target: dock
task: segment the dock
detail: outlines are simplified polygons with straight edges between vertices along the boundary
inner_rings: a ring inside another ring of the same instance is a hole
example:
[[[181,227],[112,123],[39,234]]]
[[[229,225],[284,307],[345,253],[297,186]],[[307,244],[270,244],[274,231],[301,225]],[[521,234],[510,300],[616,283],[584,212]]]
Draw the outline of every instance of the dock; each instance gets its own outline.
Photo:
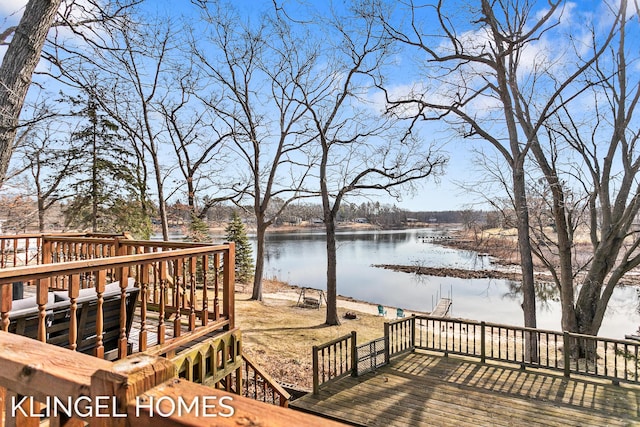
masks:
[[[448,316],[452,303],[451,298],[440,298],[438,303],[430,315],[430,316],[434,317],[438,317],[442,318]]]

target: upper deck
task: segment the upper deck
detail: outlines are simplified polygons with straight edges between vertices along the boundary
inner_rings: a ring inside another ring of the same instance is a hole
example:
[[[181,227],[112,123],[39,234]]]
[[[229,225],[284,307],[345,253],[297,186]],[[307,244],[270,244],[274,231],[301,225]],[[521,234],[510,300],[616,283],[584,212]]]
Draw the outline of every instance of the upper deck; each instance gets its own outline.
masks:
[[[103,409],[108,413],[123,413],[124,419],[108,419],[95,412],[87,416],[73,408],[73,420],[88,421],[90,425],[207,425],[235,425],[238,419],[280,425],[292,417],[307,425],[325,425],[327,421],[274,407],[288,405],[289,394],[242,353],[242,334],[235,324],[235,249],[233,243],[217,244],[134,240],[126,235],[86,234],[0,236],[0,394],[0,425],[36,425],[46,415],[50,425],[66,424],[66,413],[52,413],[53,402],[108,401]],[[149,411],[139,412],[136,402],[154,397],[157,401],[166,396],[165,405],[189,398],[189,402],[213,402],[232,395],[234,418],[209,418],[198,405],[181,412],[163,409],[165,417]],[[273,405],[260,404],[251,399],[261,400]]]

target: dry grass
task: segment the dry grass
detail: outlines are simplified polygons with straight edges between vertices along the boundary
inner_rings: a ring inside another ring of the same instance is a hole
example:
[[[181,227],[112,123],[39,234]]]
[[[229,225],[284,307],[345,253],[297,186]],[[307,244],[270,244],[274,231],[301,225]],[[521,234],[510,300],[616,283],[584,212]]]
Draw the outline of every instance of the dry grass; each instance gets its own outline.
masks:
[[[236,324],[243,332],[243,350],[273,377],[280,382],[293,385],[299,389],[310,389],[312,382],[312,346],[321,344],[356,330],[358,335],[358,344],[383,336],[383,325],[386,318],[366,313],[358,312],[355,320],[344,319],[344,313],[355,310],[341,307],[338,309],[342,324],[338,326],[325,326],[325,307],[314,309],[296,307],[296,301],[284,299],[265,298],[263,302],[252,301],[249,294],[240,293],[236,295]],[[274,282],[267,282],[267,292],[274,292]],[[286,285],[279,284],[281,292]]]

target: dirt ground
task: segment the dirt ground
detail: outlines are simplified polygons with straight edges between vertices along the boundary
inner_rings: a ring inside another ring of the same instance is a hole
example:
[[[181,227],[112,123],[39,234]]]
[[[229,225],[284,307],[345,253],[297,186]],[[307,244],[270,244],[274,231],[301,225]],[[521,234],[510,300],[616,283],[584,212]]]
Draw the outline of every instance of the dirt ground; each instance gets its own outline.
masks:
[[[282,283],[264,280],[263,302],[250,301],[250,286],[246,286],[246,293],[240,288],[236,295],[236,324],[243,332],[243,350],[272,376],[278,381],[299,390],[310,390],[312,385],[312,346],[322,344],[356,330],[358,345],[382,336],[384,322],[395,318],[396,307],[386,307],[387,317],[379,316],[377,306],[340,297],[338,303],[338,309],[341,320],[341,326],[324,326],[326,307],[323,303],[320,309],[297,307],[300,289]],[[344,314],[349,311],[356,314],[356,319],[345,319]],[[317,297],[318,291],[307,290],[307,295]],[[405,313],[410,316],[410,311]]]

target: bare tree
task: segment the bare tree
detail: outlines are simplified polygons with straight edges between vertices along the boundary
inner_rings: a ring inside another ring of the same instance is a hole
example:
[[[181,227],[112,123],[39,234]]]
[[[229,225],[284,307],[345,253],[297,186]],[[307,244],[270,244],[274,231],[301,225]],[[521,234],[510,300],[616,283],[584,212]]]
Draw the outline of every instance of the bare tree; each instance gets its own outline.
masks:
[[[224,153],[225,143],[232,135],[231,130],[223,123],[219,123],[214,113],[194,95],[207,89],[193,68],[194,62],[186,64],[187,70],[181,73],[179,69],[174,80],[180,89],[176,94],[177,100],[164,100],[160,105],[162,115],[165,121],[168,135],[175,153],[181,178],[185,182],[187,203],[192,224],[199,223],[206,218],[208,210],[217,203],[238,199],[243,193],[228,187],[226,193],[221,193],[221,187],[225,188],[224,179],[215,179],[225,177],[224,170],[228,160]],[[212,189],[216,191],[212,197]]]
[[[265,248],[265,233],[289,203],[304,196],[306,180],[312,164],[306,151],[311,139],[306,135],[303,121],[305,106],[299,102],[300,82],[308,76],[308,65],[315,51],[307,52],[303,38],[296,38],[284,22],[268,14],[256,25],[245,22],[225,5],[216,4],[203,9],[204,18],[210,27],[210,35],[204,46],[194,46],[204,70],[217,85],[218,91],[204,99],[212,111],[232,129],[234,150],[243,164],[235,170],[242,178],[236,178],[236,188],[245,192],[252,200],[256,223],[257,247],[252,299],[261,300]],[[283,201],[275,207],[275,199]],[[246,190],[241,189],[247,182]]]
[[[585,73],[583,86],[590,88],[570,105],[563,104],[554,118],[546,123],[546,136],[534,139],[531,149],[541,173],[544,192],[540,197],[547,201],[544,211],[552,228],[538,227],[535,252],[551,273],[559,289],[562,303],[562,325],[565,330],[596,335],[600,327],[613,290],[625,273],[640,265],[640,234],[637,229],[638,214],[640,210],[640,187],[638,183],[640,123],[635,113],[640,97],[640,79],[637,73],[632,71],[639,56],[630,56],[629,41],[638,38],[637,13],[628,13],[627,2],[621,1],[609,6],[608,14],[615,17],[616,36],[606,55],[591,54],[597,58]],[[589,235],[589,243],[581,243],[581,236]],[[593,29],[592,38],[597,41],[598,35]],[[587,110],[580,109],[579,105],[590,105]]]
[[[119,19],[118,24],[106,27],[100,37],[101,43],[79,46],[58,41],[54,45],[55,50],[47,53],[50,57],[61,58],[56,63],[61,74],[60,79],[71,86],[76,86],[90,94],[104,111],[117,123],[120,129],[127,137],[143,174],[139,178],[140,185],[146,185],[147,161],[154,181],[163,238],[168,239],[169,232],[166,208],[165,181],[170,171],[166,168],[167,160],[162,154],[162,146],[169,142],[162,138],[166,131],[165,122],[157,117],[162,110],[161,103],[171,98],[172,84],[170,79],[172,67],[172,55],[179,54],[180,41],[175,23],[170,20],[140,22],[133,12]],[[144,195],[141,200],[144,207],[147,201]],[[99,84],[95,84],[95,77],[99,77]]]
[[[17,149],[17,153],[23,160],[25,173],[30,176],[30,182],[34,185],[38,212],[38,227],[40,232],[44,232],[47,228],[46,213],[52,206],[72,196],[68,180],[74,176],[78,169],[78,161],[82,153],[60,139],[69,136],[69,131],[65,129],[55,129],[53,122],[46,127],[39,127],[31,131],[25,140]]]
[[[48,32],[61,2],[60,0],[30,0],[27,4],[23,15],[0,65],[0,187],[4,181],[14,147],[14,143],[19,123],[19,118],[27,92],[31,83],[33,72],[40,59],[40,54]],[[3,30],[3,42],[12,29]]]
[[[409,24],[404,28],[380,14],[391,37],[411,49],[416,49],[427,57],[426,64],[422,64],[424,84],[399,97],[388,92],[389,110],[403,117],[410,117],[414,124],[423,119],[444,122],[464,137],[486,141],[500,153],[510,168],[510,190],[517,219],[518,241],[523,281],[523,305],[525,327],[536,327],[536,309],[529,213],[527,195],[526,164],[531,148],[545,124],[557,108],[582,89],[572,85],[602,53],[612,35],[612,31],[606,34],[600,48],[593,51],[592,55],[563,68],[537,49],[536,43],[561,23],[564,3],[560,0],[548,2],[543,10],[537,10],[537,3],[533,1],[499,1],[481,0],[479,10],[467,5],[456,4],[450,9],[445,9],[445,3],[441,1],[432,6],[419,7],[411,3],[408,10]],[[427,23],[438,22],[439,28],[424,29]],[[536,349],[532,348],[531,357],[535,357]]]
[[[314,64],[314,71],[309,78],[298,83],[311,125],[310,131],[320,151],[318,174],[327,249],[327,310],[325,324],[330,325],[340,324],[337,308],[337,272],[336,219],[346,195],[364,195],[378,190],[396,197],[413,182],[436,174],[445,163],[446,159],[407,134],[398,131],[396,122],[376,111],[365,95],[381,81],[384,63],[391,51],[389,41],[366,5],[361,5],[362,9],[353,10],[351,14],[339,16],[335,14],[332,20],[323,22],[322,36],[331,40],[331,49],[326,57],[320,57]]]
[[[49,31],[52,26],[61,31],[70,31],[74,37],[88,41],[97,41],[99,37],[88,37],[93,28],[115,21],[128,9],[142,0],[132,0],[128,2],[104,2],[97,0],[88,0],[84,2],[53,0],[29,0],[18,25],[3,29],[0,34],[0,44],[6,44],[7,39],[12,38],[0,66],[0,187],[4,180],[14,148],[14,141],[19,125],[20,114],[38,62]],[[56,58],[48,57],[49,62],[55,62]]]

